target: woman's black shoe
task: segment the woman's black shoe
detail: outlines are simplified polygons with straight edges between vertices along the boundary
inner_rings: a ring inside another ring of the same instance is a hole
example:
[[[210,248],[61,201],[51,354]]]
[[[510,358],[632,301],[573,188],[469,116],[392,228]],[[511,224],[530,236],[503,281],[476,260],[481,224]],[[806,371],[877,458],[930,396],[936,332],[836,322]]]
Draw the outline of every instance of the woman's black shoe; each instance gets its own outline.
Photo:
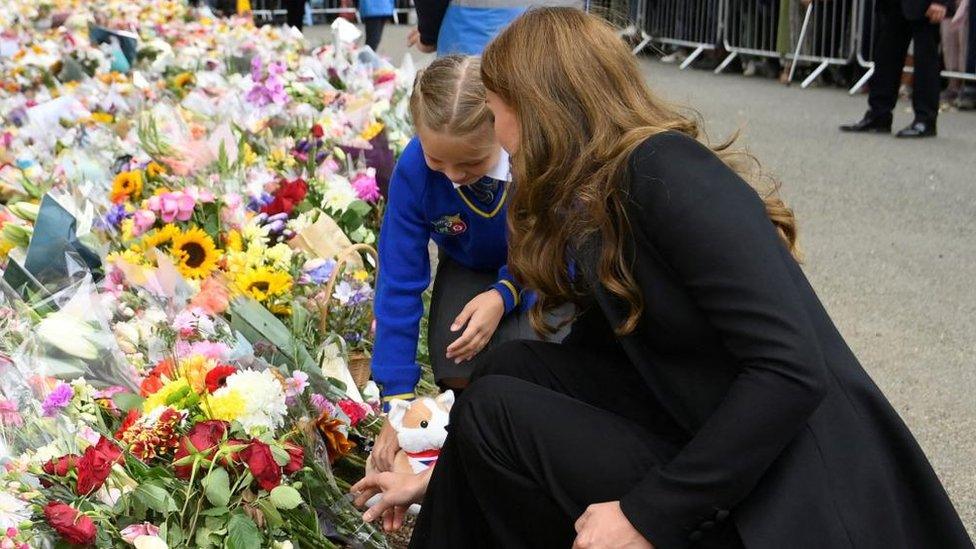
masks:
[[[892,123],[890,117],[884,118],[877,118],[866,115],[863,119],[855,123],[840,126],[840,130],[844,132],[861,133],[890,133]]]
[[[933,137],[937,136],[936,126],[934,122],[929,122],[915,121],[909,126],[900,131],[896,135],[897,138],[910,138]]]

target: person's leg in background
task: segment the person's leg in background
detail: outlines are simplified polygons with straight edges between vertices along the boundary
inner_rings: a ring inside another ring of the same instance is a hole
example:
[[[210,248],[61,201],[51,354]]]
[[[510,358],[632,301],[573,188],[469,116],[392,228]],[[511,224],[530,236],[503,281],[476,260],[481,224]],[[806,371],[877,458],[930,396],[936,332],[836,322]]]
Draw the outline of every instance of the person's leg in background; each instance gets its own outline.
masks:
[[[911,22],[915,64],[914,71],[914,84],[912,98],[914,113],[913,124],[898,133],[898,137],[917,137],[934,136],[936,132],[936,122],[939,111],[940,78],[939,55],[939,25],[931,23],[926,19]]]
[[[381,41],[384,28],[387,21],[388,17],[383,16],[381,17],[374,17],[364,18],[365,34],[365,44],[375,51],[377,51],[380,41]]]
[[[898,98],[898,92],[909,43],[912,38],[912,31],[908,21],[903,17],[899,4],[893,2],[880,5],[876,15],[878,22],[878,33],[875,51],[875,71],[869,82],[870,87],[868,100],[869,110],[861,121],[840,127],[842,131],[853,132],[870,132],[891,133],[892,113]]]
[[[974,0],[970,0],[968,7],[968,15],[969,23],[968,30],[967,59],[965,72],[972,74],[976,74],[976,5],[974,5]],[[972,110],[976,109],[976,81],[967,81],[963,88],[957,103],[957,107],[961,110]]]
[[[947,71],[956,72],[964,72],[966,60],[966,44],[968,32],[968,25],[955,25],[950,18],[941,22],[941,33],[944,64]],[[942,96],[943,101],[950,103],[956,100],[962,87],[962,79],[954,78],[949,78],[948,85]]]
[[[285,5],[287,13],[286,20],[288,26],[296,27],[300,30],[304,28],[305,8],[306,0],[285,0]]]

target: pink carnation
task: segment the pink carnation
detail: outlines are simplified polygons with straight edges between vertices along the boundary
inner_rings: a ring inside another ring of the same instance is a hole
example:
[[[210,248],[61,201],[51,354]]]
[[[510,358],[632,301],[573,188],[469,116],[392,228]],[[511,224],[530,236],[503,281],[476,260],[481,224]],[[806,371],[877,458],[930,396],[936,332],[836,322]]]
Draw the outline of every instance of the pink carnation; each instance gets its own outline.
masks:
[[[376,172],[375,168],[368,168],[366,171],[359,174],[350,182],[359,198],[367,202],[375,202],[381,197],[376,179]]]

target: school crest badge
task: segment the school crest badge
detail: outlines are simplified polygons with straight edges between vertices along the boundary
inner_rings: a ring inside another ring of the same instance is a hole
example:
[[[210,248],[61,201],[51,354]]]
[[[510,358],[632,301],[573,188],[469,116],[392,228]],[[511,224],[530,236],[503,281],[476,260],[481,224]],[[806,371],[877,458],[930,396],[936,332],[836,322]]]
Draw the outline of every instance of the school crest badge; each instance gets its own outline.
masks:
[[[456,236],[464,233],[467,229],[467,225],[461,218],[460,214],[453,215],[446,215],[433,222],[434,231],[440,234],[448,236]]]

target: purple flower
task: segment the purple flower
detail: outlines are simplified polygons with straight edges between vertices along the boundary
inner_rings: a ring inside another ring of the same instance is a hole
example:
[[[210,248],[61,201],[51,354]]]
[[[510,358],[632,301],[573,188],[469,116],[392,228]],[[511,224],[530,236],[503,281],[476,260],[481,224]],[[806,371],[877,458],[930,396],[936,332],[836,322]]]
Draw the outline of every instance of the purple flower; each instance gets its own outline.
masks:
[[[261,58],[257,56],[254,56],[251,61],[251,76],[253,81],[256,82],[263,80],[263,72],[262,70],[263,66]]]
[[[336,266],[336,261],[332,259],[327,259],[317,258],[309,260],[303,265],[302,274],[299,278],[299,283],[306,284],[314,283],[315,284],[321,284],[326,282],[331,277]]]
[[[313,393],[310,398],[312,405],[318,410],[319,414],[326,414],[331,417],[335,412],[336,408],[326,397],[318,393]]]
[[[123,220],[131,215],[126,211],[124,206],[120,204],[117,204],[112,206],[104,216],[96,222],[97,226],[106,229],[117,229]]]
[[[62,382],[57,385],[54,389],[47,397],[42,404],[43,414],[46,417],[53,417],[69,404],[73,396],[73,390],[71,386]]]
[[[260,196],[251,196],[246,208],[257,213],[266,205],[271,203],[274,199],[272,195],[266,192],[262,192]]]

